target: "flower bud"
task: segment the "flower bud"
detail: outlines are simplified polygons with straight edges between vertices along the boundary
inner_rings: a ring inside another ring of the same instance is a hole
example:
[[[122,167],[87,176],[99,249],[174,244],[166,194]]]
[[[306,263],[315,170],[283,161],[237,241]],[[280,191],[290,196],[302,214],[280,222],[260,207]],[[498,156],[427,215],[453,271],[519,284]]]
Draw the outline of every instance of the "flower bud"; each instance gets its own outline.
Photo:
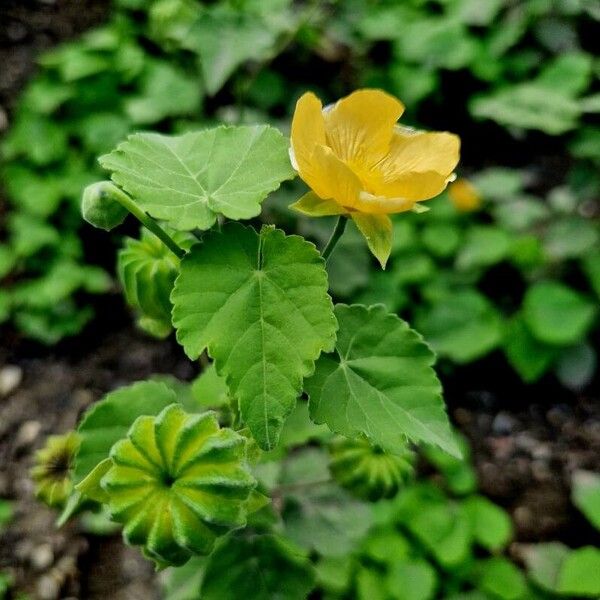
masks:
[[[109,231],[114,228],[123,223],[128,213],[127,209],[122,206],[115,198],[122,193],[114,184],[109,181],[102,181],[91,184],[84,189],[82,200],[81,208],[83,219],[95,227]]]

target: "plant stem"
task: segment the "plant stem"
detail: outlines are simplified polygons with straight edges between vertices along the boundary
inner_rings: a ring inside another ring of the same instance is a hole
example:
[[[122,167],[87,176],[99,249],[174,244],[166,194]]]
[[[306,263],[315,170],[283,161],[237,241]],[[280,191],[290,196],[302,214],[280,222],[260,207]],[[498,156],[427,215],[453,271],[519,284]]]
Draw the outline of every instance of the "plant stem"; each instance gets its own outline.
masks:
[[[326,262],[333,251],[339,240],[343,234],[347,224],[347,217],[343,215],[339,216],[332,234],[327,244],[322,253],[322,257]]]
[[[138,206],[129,195],[119,188],[117,188],[114,198],[151,232],[159,238],[167,247],[172,252],[180,259],[184,257],[186,253],[166,232],[158,223]]]

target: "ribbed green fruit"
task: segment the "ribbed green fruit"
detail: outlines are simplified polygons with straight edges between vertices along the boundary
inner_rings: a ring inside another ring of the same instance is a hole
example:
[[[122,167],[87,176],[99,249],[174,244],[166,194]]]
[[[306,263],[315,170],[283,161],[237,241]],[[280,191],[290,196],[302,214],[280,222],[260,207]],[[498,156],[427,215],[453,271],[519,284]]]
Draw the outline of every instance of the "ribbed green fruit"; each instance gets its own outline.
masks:
[[[165,338],[172,330],[170,293],[179,270],[179,260],[159,239],[143,227],[139,240],[126,238],[124,248],[118,253],[117,270],[128,304],[139,313],[138,325],[149,334],[159,338]],[[172,237],[183,246],[190,245],[188,234],[174,232]]]
[[[216,538],[231,529],[244,526],[246,521],[246,501],[255,483],[245,464],[246,439],[230,429],[220,429],[214,413],[188,414],[176,403],[167,407],[156,417],[142,416],[135,421],[125,439],[118,442],[112,447],[110,455],[113,465],[101,480],[101,486],[109,496],[108,505],[112,518],[124,525],[123,536],[129,544],[143,546],[144,553],[160,566],[184,564],[193,554],[204,555],[211,553]]]
[[[35,455],[34,465],[31,470],[30,474],[35,484],[35,493],[37,498],[49,506],[56,508],[62,507],[73,489],[72,474],[72,468],[79,445],[79,437],[75,431],[63,435],[49,436],[44,447],[37,451]]]
[[[377,446],[371,446],[365,438],[352,439],[342,438],[337,438],[329,445],[330,457],[330,470],[336,481],[344,487],[359,496],[373,501],[394,496],[407,482],[413,475],[414,454],[407,446],[405,452],[401,455],[386,453]]]

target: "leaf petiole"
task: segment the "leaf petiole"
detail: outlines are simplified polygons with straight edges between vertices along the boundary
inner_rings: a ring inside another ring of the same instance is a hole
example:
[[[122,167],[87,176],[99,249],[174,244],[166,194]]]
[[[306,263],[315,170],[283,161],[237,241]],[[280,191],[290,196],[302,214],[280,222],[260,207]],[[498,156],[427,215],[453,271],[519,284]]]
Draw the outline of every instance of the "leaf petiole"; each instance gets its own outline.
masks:
[[[115,186],[113,199],[118,202],[127,210],[151,232],[163,242],[168,249],[176,255],[180,259],[184,257],[186,253],[167,233],[158,223],[138,206],[130,196],[121,189]]]
[[[339,216],[332,234],[327,244],[322,253],[322,256],[325,261],[327,261],[345,230],[347,223],[347,217],[343,215]]]

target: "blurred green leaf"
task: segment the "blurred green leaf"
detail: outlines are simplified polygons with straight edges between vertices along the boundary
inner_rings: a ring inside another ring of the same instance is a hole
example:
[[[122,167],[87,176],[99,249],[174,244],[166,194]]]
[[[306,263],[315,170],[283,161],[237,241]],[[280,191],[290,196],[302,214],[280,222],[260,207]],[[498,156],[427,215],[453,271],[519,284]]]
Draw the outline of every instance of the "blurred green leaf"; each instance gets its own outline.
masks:
[[[528,289],[523,300],[523,317],[528,328],[539,341],[549,344],[558,345],[566,345],[578,343],[585,335],[592,324],[597,312],[597,306],[583,295],[560,283],[551,281],[544,281],[535,284]]]
[[[272,535],[257,535],[247,537],[232,535],[222,539],[208,559],[199,597],[203,600],[230,600],[233,589],[238,598],[251,598],[255,600],[275,600],[279,599],[304,600],[314,586],[314,570],[306,557],[283,537]]]
[[[473,290],[464,290],[449,295],[417,314],[415,323],[418,329],[437,352],[460,364],[470,362],[486,354],[495,348],[500,342],[502,334],[501,315],[484,296]]]
[[[409,558],[395,562],[392,566],[387,577],[387,587],[389,596],[395,600],[429,600],[433,598],[436,590],[438,578],[435,570],[426,560],[416,558],[408,559]]]
[[[565,387],[574,390],[581,390],[592,381],[597,368],[597,354],[593,347],[586,343],[582,343],[565,350],[560,354],[555,367],[557,377]]]
[[[504,510],[483,496],[474,496],[465,499],[463,507],[470,520],[475,541],[482,547],[491,552],[495,552],[504,549],[511,539],[513,534],[513,527],[511,518]]]
[[[533,382],[540,378],[551,366],[557,356],[556,348],[539,341],[531,334],[521,315],[517,313],[507,325],[504,336],[503,345],[504,351],[509,362],[525,382]]]
[[[572,479],[572,499],[573,503],[586,517],[595,528],[600,530],[600,475],[592,472],[580,470],[574,473]]]
[[[490,225],[478,225],[470,228],[467,231],[464,243],[459,252],[456,259],[456,265],[458,269],[466,270],[481,267],[489,267],[501,261],[506,257],[510,247],[510,238],[509,234],[500,228]]]
[[[488,592],[495,598],[502,600],[518,600],[528,598],[527,593],[527,589],[525,577],[515,565],[503,557],[494,557],[478,563],[479,577],[479,585],[483,591]]]

